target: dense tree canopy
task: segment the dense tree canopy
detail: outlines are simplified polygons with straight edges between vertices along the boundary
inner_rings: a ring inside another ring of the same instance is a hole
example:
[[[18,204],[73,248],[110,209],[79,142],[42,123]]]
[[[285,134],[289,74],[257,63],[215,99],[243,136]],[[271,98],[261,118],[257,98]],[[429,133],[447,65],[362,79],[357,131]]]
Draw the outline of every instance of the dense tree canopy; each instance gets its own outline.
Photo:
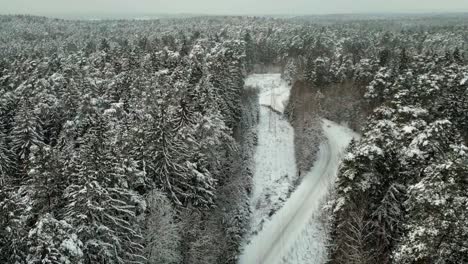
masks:
[[[372,113],[362,126],[362,139],[352,143],[341,169],[336,188],[333,217],[331,263],[462,263],[468,261],[467,195],[468,77],[467,59],[468,23],[464,17],[397,19],[360,19],[343,21],[330,18],[202,17],[140,21],[113,20],[93,21],[71,21],[30,16],[0,16],[0,263],[235,263],[249,217],[248,204],[251,177],[250,162],[254,141],[242,137],[252,137],[256,118],[254,101],[244,88],[244,76],[276,66],[288,82],[303,81],[317,91],[317,99],[351,83],[359,100],[358,105]]]

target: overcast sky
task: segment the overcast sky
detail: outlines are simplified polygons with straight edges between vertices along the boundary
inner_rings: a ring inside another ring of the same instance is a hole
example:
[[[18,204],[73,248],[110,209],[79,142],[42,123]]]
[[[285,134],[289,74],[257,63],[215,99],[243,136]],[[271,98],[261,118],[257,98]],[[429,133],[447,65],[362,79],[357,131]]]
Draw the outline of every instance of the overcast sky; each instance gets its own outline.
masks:
[[[468,12],[468,0],[0,0],[0,13],[7,14],[62,14],[140,14],[181,13],[226,14],[314,14],[347,13],[398,12]]]

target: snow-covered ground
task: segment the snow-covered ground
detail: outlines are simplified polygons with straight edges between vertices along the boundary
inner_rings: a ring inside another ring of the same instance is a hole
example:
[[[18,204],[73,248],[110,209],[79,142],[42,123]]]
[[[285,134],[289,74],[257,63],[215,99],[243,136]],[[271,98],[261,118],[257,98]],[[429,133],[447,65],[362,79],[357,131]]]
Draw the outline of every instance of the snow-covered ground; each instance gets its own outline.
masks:
[[[282,79],[280,74],[253,74],[248,77],[245,82],[245,85],[255,87],[259,89],[259,104],[265,106],[270,107],[274,110],[280,113],[283,113],[287,104],[290,95],[290,91],[291,87],[287,82]]]
[[[279,74],[257,74],[249,76],[246,81],[246,85],[259,88],[260,114],[257,134],[258,138],[258,142],[255,153],[255,169],[253,183],[253,191],[251,199],[251,209],[253,214],[251,221],[251,233],[256,233],[274,212],[277,211],[286,200],[293,182],[296,176],[296,164],[294,152],[294,130],[286,119],[276,112],[282,113],[287,103],[290,88],[282,80]]]
[[[323,263],[326,256],[326,237],[323,225],[318,218],[320,211],[320,205],[328,192],[330,184],[334,181],[342,153],[352,138],[356,136],[351,130],[325,119],[322,125],[327,140],[321,144],[318,160],[297,189],[278,211],[270,219],[268,211],[272,209],[277,209],[283,204],[296,173],[296,164],[294,156],[294,135],[293,128],[278,113],[271,111],[269,106],[282,114],[289,95],[289,87],[283,82],[278,74],[266,74],[264,75],[252,75],[246,80],[247,85],[258,87],[260,91],[260,104],[266,106],[261,108],[258,135],[259,141],[255,156],[256,168],[254,176],[254,189],[252,197],[252,228],[255,234],[246,245],[240,260],[240,264],[278,263],[305,264]]]

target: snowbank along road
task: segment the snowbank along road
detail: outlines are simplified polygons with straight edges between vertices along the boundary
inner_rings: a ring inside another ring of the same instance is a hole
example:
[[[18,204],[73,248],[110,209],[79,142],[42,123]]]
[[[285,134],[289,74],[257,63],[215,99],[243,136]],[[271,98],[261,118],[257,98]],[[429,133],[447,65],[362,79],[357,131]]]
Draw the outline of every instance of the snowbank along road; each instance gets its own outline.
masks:
[[[252,197],[252,228],[262,230],[254,235],[246,246],[240,258],[240,264],[274,264],[278,263],[305,264],[323,263],[326,259],[326,236],[323,225],[316,217],[320,211],[320,206],[328,192],[330,186],[335,179],[343,151],[356,134],[349,129],[327,120],[323,120],[322,127],[327,140],[321,144],[318,158],[299,186],[281,208],[273,216],[270,221],[266,220],[264,208],[269,206],[260,203],[276,203],[275,199],[282,199],[288,180],[277,188],[272,188],[279,178],[283,177],[292,179],[296,172],[296,166],[294,156],[294,136],[293,129],[286,120],[282,119],[280,114],[284,111],[289,95],[289,87],[281,80],[280,75],[270,74],[263,75],[252,75],[246,81],[247,85],[259,87],[260,91],[259,101],[262,106],[259,125],[259,143],[256,150],[256,168],[254,176],[254,191]],[[270,190],[267,201],[262,195],[266,190]],[[272,116],[276,123],[271,125]],[[277,134],[277,128],[283,132]],[[276,150],[280,150],[280,156]]]

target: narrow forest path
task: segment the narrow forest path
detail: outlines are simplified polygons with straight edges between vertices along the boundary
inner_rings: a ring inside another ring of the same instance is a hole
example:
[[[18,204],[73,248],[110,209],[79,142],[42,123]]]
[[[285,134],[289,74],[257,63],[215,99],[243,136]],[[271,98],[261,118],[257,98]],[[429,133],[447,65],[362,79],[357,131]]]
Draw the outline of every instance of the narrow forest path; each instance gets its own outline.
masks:
[[[246,246],[240,260],[239,264],[273,264],[277,263],[306,264],[323,263],[326,256],[326,237],[323,225],[318,218],[320,211],[320,205],[328,193],[330,184],[334,181],[343,151],[356,134],[349,129],[327,120],[323,120],[322,126],[326,139],[321,145],[318,157],[313,167],[283,206],[282,202],[286,199],[291,182],[296,178],[296,164],[294,154],[294,131],[287,121],[283,119],[281,114],[289,96],[289,88],[281,79],[279,75],[265,74],[267,75],[252,75],[247,79],[246,84],[260,88],[260,102],[263,106],[260,113],[258,136],[259,140],[255,156],[256,167],[254,177],[254,189],[252,197],[252,227],[254,231],[250,241]],[[268,212],[277,211],[270,219]]]

